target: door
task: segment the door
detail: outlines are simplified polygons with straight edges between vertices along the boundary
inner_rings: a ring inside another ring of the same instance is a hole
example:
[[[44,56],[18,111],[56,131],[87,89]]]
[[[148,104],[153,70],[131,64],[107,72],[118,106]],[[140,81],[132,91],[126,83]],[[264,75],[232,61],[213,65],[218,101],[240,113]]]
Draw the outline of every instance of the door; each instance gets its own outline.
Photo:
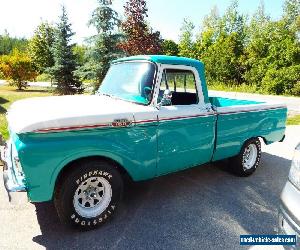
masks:
[[[163,93],[165,89],[169,89],[172,95],[171,102],[164,102],[168,106],[160,106],[158,113],[158,117],[159,121],[157,134],[158,144],[158,175],[160,175],[201,164],[210,161],[213,153],[215,133],[215,122],[216,118],[213,112],[206,109],[201,95],[200,99],[198,93],[200,84],[198,74],[194,68],[186,66],[177,67],[175,68],[164,68],[158,96],[158,102],[162,99]],[[202,91],[200,92],[202,96]]]

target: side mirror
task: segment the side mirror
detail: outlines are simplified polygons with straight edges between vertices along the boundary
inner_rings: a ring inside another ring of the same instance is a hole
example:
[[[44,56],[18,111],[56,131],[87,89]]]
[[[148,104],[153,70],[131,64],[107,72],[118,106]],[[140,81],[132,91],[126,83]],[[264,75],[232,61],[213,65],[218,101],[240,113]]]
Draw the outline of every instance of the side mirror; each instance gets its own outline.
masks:
[[[168,106],[172,105],[171,98],[172,100],[172,92],[168,89],[167,88],[164,92],[163,96],[160,102],[159,104],[158,102],[158,107],[164,106]]]
[[[146,86],[145,88],[144,86],[144,93],[143,93],[145,98],[149,101],[150,101],[152,89],[151,88]]]

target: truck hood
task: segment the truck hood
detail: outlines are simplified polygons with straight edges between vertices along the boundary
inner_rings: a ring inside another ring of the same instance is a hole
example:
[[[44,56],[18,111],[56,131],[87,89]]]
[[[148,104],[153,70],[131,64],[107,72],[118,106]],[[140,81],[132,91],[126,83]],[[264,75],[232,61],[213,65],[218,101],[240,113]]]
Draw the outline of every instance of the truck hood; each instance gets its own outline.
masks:
[[[44,97],[30,98],[14,102],[9,109],[7,116],[10,130],[17,134],[31,132],[41,132],[67,130],[70,128],[86,128],[101,127],[110,125],[117,120],[122,119],[128,120],[130,122],[134,122],[136,117],[143,120],[143,117],[149,117],[149,113],[153,113],[156,109],[152,107],[140,105],[124,101],[101,95],[77,95],[73,96],[62,96]]]

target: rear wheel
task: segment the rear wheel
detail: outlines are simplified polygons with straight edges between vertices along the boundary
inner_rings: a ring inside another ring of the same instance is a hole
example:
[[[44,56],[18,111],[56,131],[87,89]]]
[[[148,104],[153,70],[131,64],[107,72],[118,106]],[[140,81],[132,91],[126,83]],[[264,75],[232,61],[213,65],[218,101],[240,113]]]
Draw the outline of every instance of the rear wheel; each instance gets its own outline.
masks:
[[[60,219],[65,223],[71,226],[76,227],[82,230],[87,230],[95,228],[101,225],[111,218],[115,211],[120,201],[123,188],[123,181],[118,171],[114,165],[104,160],[92,160],[90,161],[86,160],[75,164],[72,168],[73,170],[65,176],[63,178],[57,185],[54,200],[55,206]]]
[[[236,175],[241,176],[248,176],[252,174],[257,168],[259,166],[261,155],[261,144],[258,138],[254,138],[249,140],[243,145],[243,146],[239,154],[235,157],[233,159],[231,166],[231,168]]]

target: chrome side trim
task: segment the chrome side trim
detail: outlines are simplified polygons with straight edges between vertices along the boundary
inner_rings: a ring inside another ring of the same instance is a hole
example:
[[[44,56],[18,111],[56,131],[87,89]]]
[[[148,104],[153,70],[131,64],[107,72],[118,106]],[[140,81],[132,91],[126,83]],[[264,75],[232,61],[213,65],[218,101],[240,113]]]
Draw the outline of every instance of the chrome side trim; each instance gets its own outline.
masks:
[[[181,120],[192,119],[202,117],[216,116],[215,115],[214,113],[205,113],[203,114],[199,114],[195,115],[185,116],[169,117],[163,117],[159,119],[159,122],[169,121],[176,120]]]
[[[217,108],[217,113],[220,115],[225,115],[238,114],[242,113],[257,112],[272,110],[277,110],[284,109],[287,107],[285,106],[280,106],[276,107],[269,107],[255,108],[251,109],[252,107],[247,108],[249,109],[240,110],[236,109],[236,110],[229,111],[221,110]]]
[[[41,133],[58,132],[69,131],[76,130],[80,130],[93,129],[107,127],[112,127],[112,124],[110,123],[105,124],[103,123],[104,124],[99,124],[85,125],[79,126],[61,127],[49,128],[34,130],[33,133]]]
[[[77,126],[63,127],[53,128],[41,129],[33,131],[33,133],[51,133],[55,132],[74,131],[85,130],[89,129],[108,128],[117,128],[130,127],[131,125],[129,126],[115,126],[111,123],[107,123],[105,124],[99,124],[87,125]],[[159,119],[139,120],[134,121],[130,121],[132,125],[134,125],[138,124],[139,125],[153,123],[161,122],[165,121],[178,120],[190,119],[195,118],[212,116],[216,115],[216,113],[209,111],[209,112],[201,114],[185,116],[164,117]]]

